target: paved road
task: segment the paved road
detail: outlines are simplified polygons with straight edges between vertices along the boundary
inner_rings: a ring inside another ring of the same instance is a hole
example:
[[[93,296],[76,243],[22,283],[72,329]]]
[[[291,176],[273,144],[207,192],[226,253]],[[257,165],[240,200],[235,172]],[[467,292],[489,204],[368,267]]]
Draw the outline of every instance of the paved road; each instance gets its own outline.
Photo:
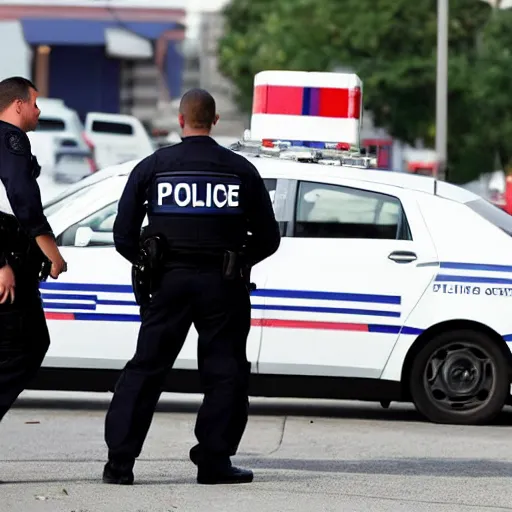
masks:
[[[162,399],[142,455],[136,466],[136,485],[130,488],[104,485],[99,481],[104,461],[103,421],[110,394],[52,394],[32,391],[24,394],[0,426],[0,469],[2,512],[97,512],[238,511],[315,511],[443,512],[512,510],[512,413],[504,412],[497,426],[487,427],[438,426],[422,422],[412,407],[392,404],[390,410],[383,410],[378,405],[342,402],[253,399],[252,414],[236,463],[255,469],[255,482],[237,486],[200,486],[196,484],[194,467],[187,459],[188,450],[194,442],[193,429],[199,397],[166,394]]]
[[[142,455],[136,466],[137,485],[129,488],[102,485],[100,479],[106,451],[103,439],[103,422],[110,394],[72,394],[27,392],[0,426],[0,507],[0,512],[103,512],[234,511],[239,512],[272,511],[443,512],[512,510],[512,412],[504,412],[497,426],[487,427],[438,426],[422,422],[411,406],[394,405],[387,411],[374,404],[254,399],[251,418],[236,463],[255,469],[255,483],[238,486],[200,486],[196,484],[194,467],[187,459],[188,450],[194,442],[193,429],[199,397],[167,395],[163,398]],[[54,184],[49,176],[40,176],[43,201],[60,192],[66,185]]]

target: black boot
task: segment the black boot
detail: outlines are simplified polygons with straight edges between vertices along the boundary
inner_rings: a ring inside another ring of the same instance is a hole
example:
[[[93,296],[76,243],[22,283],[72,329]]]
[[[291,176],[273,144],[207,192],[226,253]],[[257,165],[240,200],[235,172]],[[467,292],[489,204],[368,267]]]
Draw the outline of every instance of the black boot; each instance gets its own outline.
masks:
[[[199,462],[198,467],[197,482],[201,484],[207,484],[211,485],[218,484],[230,484],[249,483],[253,481],[253,473],[252,471],[234,467],[228,459],[228,460],[221,464],[216,463],[214,464],[203,461]]]
[[[190,459],[196,466],[199,465],[201,457],[200,445],[198,444],[197,444],[191,448],[189,452],[189,457]]]
[[[110,461],[105,464],[103,475],[103,483],[109,484],[124,485],[133,485],[134,479],[133,468],[133,464],[125,463],[117,463]]]

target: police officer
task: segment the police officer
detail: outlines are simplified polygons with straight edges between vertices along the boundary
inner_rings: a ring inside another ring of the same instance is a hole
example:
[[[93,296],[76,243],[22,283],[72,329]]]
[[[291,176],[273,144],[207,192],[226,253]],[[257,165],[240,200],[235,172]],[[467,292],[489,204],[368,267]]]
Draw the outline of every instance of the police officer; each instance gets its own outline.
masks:
[[[26,133],[36,128],[40,112],[37,106],[37,90],[30,81],[18,76],[0,81],[0,395],[0,421],[23,390],[39,369],[49,346],[50,341],[39,290],[39,284],[46,266],[54,280],[66,269],[66,264],[60,253],[51,229],[43,212],[40,191],[36,180],[41,169],[31,151],[31,145]]]
[[[106,419],[105,437],[108,448],[108,460],[102,477],[105,483],[132,484],[134,462],[141,452],[167,372],[173,365],[193,323],[198,333],[198,366],[204,399],[197,416],[195,433],[199,443],[190,452],[190,458],[198,467],[197,482],[207,484],[251,482],[253,472],[233,467],[229,458],[236,452],[246,426],[248,415],[248,384],[250,369],[246,356],[246,341],[250,327],[251,311],[248,269],[276,252],[280,243],[280,235],[269,195],[256,168],[243,157],[219,145],[210,136],[211,128],[218,120],[214,98],[206,91],[194,88],[185,94],[180,102],[179,121],[182,131],[182,143],[160,149],[137,165],[131,174],[121,198],[114,228],[114,238],[117,251],[132,263],[137,263],[142,222],[147,212],[149,223],[141,239],[148,241],[145,252],[153,254],[151,298],[141,304],[141,324],[135,355],[126,365],[118,382]]]

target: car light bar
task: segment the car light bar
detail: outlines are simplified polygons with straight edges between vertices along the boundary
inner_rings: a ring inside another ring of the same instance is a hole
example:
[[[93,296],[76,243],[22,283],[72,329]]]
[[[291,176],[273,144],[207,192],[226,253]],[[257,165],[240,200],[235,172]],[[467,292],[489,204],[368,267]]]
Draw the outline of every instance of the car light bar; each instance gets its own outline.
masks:
[[[258,72],[254,78],[254,90],[251,129],[246,131],[243,140],[231,145],[230,150],[241,151],[261,157],[275,157],[297,161],[367,168],[377,168],[377,155],[368,155],[365,150],[360,150],[360,135],[362,120],[362,81],[355,73],[287,71],[272,71]]]
[[[360,147],[360,131],[362,119],[362,81],[355,73],[288,71],[272,71],[258,72],[254,78],[253,106],[251,120],[251,135],[256,140],[284,140],[300,146],[316,146],[324,144],[344,144],[350,147]]]
[[[360,152],[358,148],[352,148],[348,150],[337,149],[338,144],[334,144],[334,148],[316,148],[292,145],[289,141],[274,141],[242,140],[233,144],[228,148],[234,151],[239,151],[259,157],[271,157],[301,162],[354,167],[363,168],[376,168],[377,161],[375,155],[365,155]]]

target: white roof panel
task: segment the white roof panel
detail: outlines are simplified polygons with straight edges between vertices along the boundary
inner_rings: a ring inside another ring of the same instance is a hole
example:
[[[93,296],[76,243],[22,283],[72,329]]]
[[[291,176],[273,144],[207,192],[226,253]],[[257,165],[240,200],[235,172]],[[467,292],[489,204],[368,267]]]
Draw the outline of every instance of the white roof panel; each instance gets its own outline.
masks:
[[[281,70],[270,70],[257,73],[254,78],[254,86],[266,85],[306,87],[331,88],[347,88],[362,87],[362,82],[358,75],[353,73],[321,72],[293,71]]]

